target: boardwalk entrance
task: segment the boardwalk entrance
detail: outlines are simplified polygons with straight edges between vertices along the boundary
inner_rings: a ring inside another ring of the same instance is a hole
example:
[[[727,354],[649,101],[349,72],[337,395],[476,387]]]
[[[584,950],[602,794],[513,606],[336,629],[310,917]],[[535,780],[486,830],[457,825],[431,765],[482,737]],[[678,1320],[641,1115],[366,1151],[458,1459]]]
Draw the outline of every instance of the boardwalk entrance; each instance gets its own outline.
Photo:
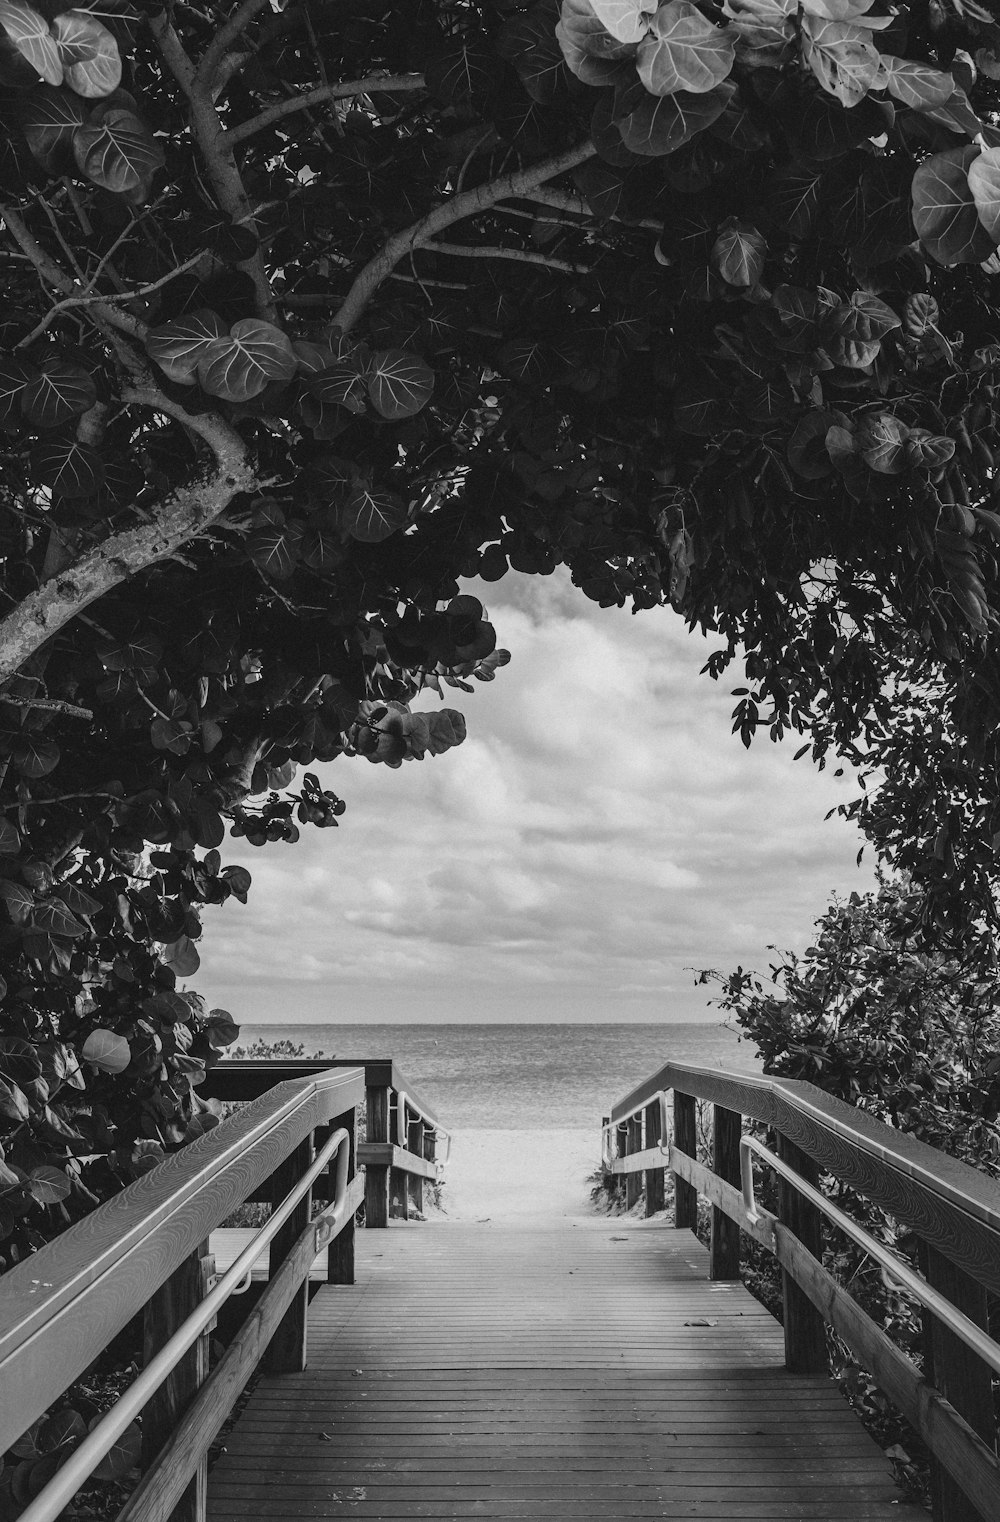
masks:
[[[885,1459],[825,1375],[787,1374],[781,1328],[739,1283],[708,1281],[706,1251],[691,1232],[618,1218],[546,1228],[436,1224],[361,1234],[355,1286],[321,1286],[310,1309],[308,1369],[260,1382],[209,1478],[210,1522],[279,1518],[559,1519],[599,1522],[644,1518],[865,1522],[926,1522],[926,1513],[901,1501]]]

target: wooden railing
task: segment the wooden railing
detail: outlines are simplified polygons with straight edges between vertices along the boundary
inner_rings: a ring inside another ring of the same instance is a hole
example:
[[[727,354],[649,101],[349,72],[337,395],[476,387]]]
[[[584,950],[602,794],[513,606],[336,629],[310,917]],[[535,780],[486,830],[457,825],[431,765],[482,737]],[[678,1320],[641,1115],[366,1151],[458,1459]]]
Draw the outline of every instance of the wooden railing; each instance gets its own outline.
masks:
[[[992,1378],[1000,1368],[1000,1347],[989,1335],[990,1301],[1000,1293],[1000,1187],[995,1180],[805,1083],[669,1062],[617,1103],[604,1123],[603,1170],[608,1181],[624,1180],[628,1205],[638,1202],[645,1174],[647,1214],[664,1206],[664,1168],[674,1175],[674,1226],[695,1228],[699,1194],[711,1202],[709,1277],[725,1280],[738,1278],[741,1230],[770,1250],[781,1264],[786,1365],[795,1372],[821,1372],[827,1368],[825,1324],[830,1324],[920,1435],[932,1455],[932,1499],[935,1522],[995,1522],[1000,1516],[1000,1481]],[[821,1264],[823,1215],[864,1243],[851,1223],[827,1201],[818,1188],[824,1174],[849,1186],[917,1234],[921,1277],[903,1264],[893,1272],[923,1304],[925,1357],[923,1374]],[[752,1157],[778,1174],[778,1214],[760,1208],[754,1197]],[[712,1104],[711,1168],[697,1161],[696,1101]],[[766,1125],[777,1137],[775,1151],[743,1137],[743,1117]]]
[[[306,1313],[310,1267],[328,1243],[327,1278],[334,1283],[353,1283],[353,1223],[362,1198],[362,1180],[354,1175],[354,1135],[365,1084],[362,1069],[344,1067],[281,1082],[151,1171],[0,1278],[0,1453],[10,1448],[135,1316],[142,1315],[145,1369],[23,1513],[24,1522],[53,1519],[142,1410],[142,1480],[120,1514],[119,1522],[200,1522],[204,1518],[208,1449],[259,1362],[270,1372],[300,1371],[306,1362]],[[253,1244],[217,1283],[208,1243],[210,1233],[241,1204],[262,1190],[273,1203],[272,1217]],[[269,1240],[270,1274],[265,1290],[209,1375],[207,1345],[216,1314]]]
[[[432,1109],[419,1097],[392,1059],[337,1059],[238,1059],[224,1061],[210,1070],[200,1093],[230,1101],[255,1098],[281,1078],[303,1077],[337,1068],[364,1068],[366,1106],[365,1141],[359,1145],[357,1163],[365,1169],[365,1223],[367,1228],[387,1226],[390,1217],[407,1219],[411,1198],[416,1210],[423,1210],[424,1180],[437,1181],[450,1144],[450,1134],[441,1126]],[[438,1154],[442,1143],[445,1148],[444,1159]]]

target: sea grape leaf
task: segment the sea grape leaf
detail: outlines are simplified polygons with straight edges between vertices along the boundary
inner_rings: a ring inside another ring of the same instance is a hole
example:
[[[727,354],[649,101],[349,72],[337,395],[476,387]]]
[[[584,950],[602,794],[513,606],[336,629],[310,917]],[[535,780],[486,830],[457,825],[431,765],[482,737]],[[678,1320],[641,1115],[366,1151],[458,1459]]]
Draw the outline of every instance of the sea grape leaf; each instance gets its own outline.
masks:
[[[54,86],[61,84],[63,77],[63,63],[58,44],[46,19],[30,6],[18,0],[0,0],[0,25],[18,52],[36,71],[46,83]]]
[[[933,107],[943,105],[949,100],[955,89],[955,82],[951,74],[934,68],[927,64],[890,55],[881,54],[881,64],[884,71],[889,92],[895,99],[917,111],[925,111]]]
[[[590,0],[592,10],[609,33],[620,42],[639,42],[649,28],[652,13],[657,11],[657,0]]]
[[[368,395],[379,414],[387,419],[395,420],[415,415],[429,400],[434,388],[434,374],[419,356],[400,349],[378,350],[373,356],[367,378]]]
[[[351,537],[362,542],[373,543],[382,541],[405,524],[408,518],[407,507],[400,497],[390,490],[374,487],[367,483],[358,483],[352,490],[339,514],[339,520]]]
[[[618,124],[624,146],[633,152],[646,157],[667,155],[710,125],[721,115],[733,97],[735,87],[727,80],[712,90],[702,94],[682,92],[664,98],[647,95]]]
[[[97,1028],[89,1033],[80,1051],[82,1060],[108,1073],[118,1073],[124,1071],[131,1059],[131,1052],[128,1041],[123,1037],[105,1028]]]
[[[728,31],[717,27],[687,0],[668,0],[651,19],[651,33],[640,42],[636,59],[638,74],[646,88],[656,96],[669,96],[681,91],[699,94],[710,91],[730,74],[735,56],[734,39]]]
[[[145,189],[156,170],[164,164],[163,149],[139,116],[126,108],[114,108],[103,113],[98,121],[93,121],[76,130],[73,140],[73,152],[80,171],[101,188],[117,193],[125,193]]]
[[[931,256],[944,266],[981,261],[989,256],[995,245],[980,218],[976,201],[968,179],[970,167],[980,155],[980,149],[974,144],[941,152],[924,161],[914,173],[911,192],[913,221],[917,235]]]
[[[100,487],[104,479],[103,464],[97,451],[89,445],[78,441],[73,435],[54,436],[39,443],[31,452],[31,466],[38,480],[49,487],[54,497],[77,499],[93,495]]]
[[[268,575],[278,579],[286,579],[291,576],[299,559],[298,548],[300,534],[297,529],[276,525],[266,525],[253,531],[247,542],[247,552],[251,559]]]
[[[314,418],[308,410],[302,414],[312,427],[316,428],[322,419],[323,407],[338,406],[353,414],[363,413],[366,408],[366,374],[356,366],[348,363],[335,363],[308,381],[303,402],[308,397],[314,399],[319,406],[319,412]]]
[[[74,134],[85,121],[85,110],[78,97],[68,91],[43,84],[26,95],[19,103],[19,121],[30,151],[39,163],[50,172],[56,172],[65,163],[68,168],[72,160],[72,145]]]
[[[198,309],[180,318],[149,330],[144,340],[147,351],[170,379],[183,384],[193,384],[199,361],[214,341],[225,335],[225,327],[220,317],[212,310]]]
[[[968,184],[973,196],[980,221],[994,244],[1000,243],[1000,147],[985,148],[972,162],[968,169]]]
[[[19,832],[14,824],[9,820],[0,818],[0,855],[18,855],[21,847],[21,840]]]
[[[12,750],[12,758],[19,774],[34,780],[47,775],[57,766],[61,756],[60,746],[54,741],[37,736],[27,734],[18,738]]]
[[[15,355],[2,355],[0,359],[0,422],[5,422],[16,415],[20,416],[22,411],[21,402],[25,388],[40,375],[37,366],[32,365]]]
[[[814,74],[823,89],[849,107],[856,105],[876,82],[880,66],[880,55],[865,32],[859,27],[808,15],[803,16],[801,26],[803,59]]]
[[[183,935],[164,947],[162,958],[165,965],[171,968],[177,977],[190,977],[196,973],[200,965],[200,955],[193,941],[187,935]],[[175,1064],[180,1064],[180,1055],[174,1057]]]
[[[564,76],[565,60],[552,25],[552,11],[548,5],[542,4],[507,21],[500,32],[497,41],[498,52],[515,68],[527,93],[537,103],[546,104],[552,101]]]
[[[832,467],[826,447],[826,435],[834,420],[832,414],[824,411],[813,410],[800,420],[789,439],[787,450],[789,463],[796,474],[807,480],[817,480],[829,475]]]
[[[955,441],[946,435],[936,435],[926,429],[916,427],[910,429],[905,445],[906,458],[910,464],[932,470],[945,463],[954,456],[956,448]]]
[[[984,131],[984,126],[974,111],[964,90],[956,86],[949,98],[942,105],[925,108],[924,113],[929,119],[953,132],[974,137]]]
[[[48,935],[55,935],[70,938],[76,938],[87,933],[87,928],[69,909],[60,899],[52,898],[36,902],[31,912],[30,928],[42,931]]]
[[[61,427],[93,406],[97,396],[96,386],[92,377],[82,366],[55,358],[45,360],[38,376],[23,389],[21,400],[22,412],[29,422],[42,429]]]
[[[898,475],[906,468],[907,462],[905,447],[910,429],[891,413],[881,412],[872,417],[867,418],[858,433],[858,443],[862,457],[871,469],[883,474]]]
[[[724,225],[712,248],[710,258],[712,266],[729,285],[745,288],[756,286],[762,276],[766,252],[766,243],[761,233],[750,223],[737,218],[729,218]]]
[[[260,394],[271,380],[288,380],[295,372],[297,361],[291,342],[285,333],[273,324],[256,318],[245,318],[233,324],[228,335],[214,339],[200,355],[196,369],[203,390],[229,401],[242,402]]]
[[[141,1452],[141,1430],[137,1422],[132,1422],[121,1434],[113,1445],[92,1472],[94,1478],[101,1481],[115,1481],[124,1479],[140,1462]],[[98,1413],[91,1419],[90,1428],[95,1427],[102,1418],[102,1413]]]
[[[589,0],[562,0],[560,20],[554,31],[569,66],[573,70],[573,53],[579,52],[590,57],[605,60],[615,60],[634,57],[639,41],[621,41],[612,34],[596,14]]]
[[[64,1171],[51,1165],[42,1164],[31,1169],[27,1177],[27,1183],[30,1194],[39,1204],[50,1205],[58,1203],[70,1194],[70,1183]],[[83,1421],[76,1412],[65,1412],[49,1420],[43,1428],[39,1438],[40,1445],[44,1442],[48,1451],[80,1435],[84,1429]],[[54,1425],[72,1417],[76,1418],[79,1429],[70,1421],[64,1436],[57,1436],[63,1430]],[[52,1428],[52,1438],[48,1436]]]
[[[119,86],[122,75],[122,63],[117,43],[111,32],[91,14],[80,10],[71,10],[58,15],[53,22],[51,30],[59,49],[65,83],[78,94],[86,98],[105,97]]]

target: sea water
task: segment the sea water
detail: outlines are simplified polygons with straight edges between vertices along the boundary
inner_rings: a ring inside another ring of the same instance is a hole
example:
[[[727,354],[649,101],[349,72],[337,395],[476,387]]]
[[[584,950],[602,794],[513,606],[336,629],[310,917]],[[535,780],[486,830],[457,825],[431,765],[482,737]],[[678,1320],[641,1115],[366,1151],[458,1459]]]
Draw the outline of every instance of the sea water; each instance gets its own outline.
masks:
[[[239,1043],[289,1041],[303,1046],[305,1054],[344,1058],[393,1058],[416,1093],[450,1129],[502,1130],[573,1129],[599,1127],[602,1114],[669,1059],[760,1072],[760,1063],[753,1045],[722,1024],[695,1022],[652,1024],[365,1024],[243,1025]]]

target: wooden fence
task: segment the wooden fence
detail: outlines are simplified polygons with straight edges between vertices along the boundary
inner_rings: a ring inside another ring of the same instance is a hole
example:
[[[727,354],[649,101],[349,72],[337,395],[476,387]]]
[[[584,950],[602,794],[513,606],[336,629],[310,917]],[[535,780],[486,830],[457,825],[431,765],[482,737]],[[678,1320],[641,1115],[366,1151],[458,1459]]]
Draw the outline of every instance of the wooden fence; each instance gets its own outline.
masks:
[[[674,1175],[674,1226],[695,1228],[699,1195],[711,1203],[710,1276],[721,1281],[738,1278],[741,1230],[772,1252],[781,1264],[786,1363],[793,1372],[818,1372],[827,1368],[825,1325],[830,1324],[920,1435],[932,1455],[932,1498],[934,1522],[996,1522],[1000,1515],[1000,1476],[993,1383],[1000,1366],[1000,1345],[989,1336],[990,1311],[1000,1293],[1000,1184],[977,1171],[805,1083],[669,1062],[617,1103],[604,1123],[604,1172],[608,1181],[623,1181],[629,1206],[637,1202],[645,1182],[647,1214],[664,1207],[664,1168]],[[885,1271],[922,1301],[925,1349],[923,1374],[821,1264],[824,1215],[877,1257],[881,1244],[864,1238],[820,1190],[820,1180],[841,1182],[911,1229],[918,1239],[921,1276],[894,1257]],[[753,1158],[779,1175],[777,1215],[756,1204],[753,1179]],[[711,1167],[697,1161],[696,1102],[711,1103]],[[777,1140],[774,1151],[743,1135],[743,1118],[765,1125]]]
[[[142,1412],[141,1480],[116,1522],[204,1522],[208,1450],[258,1365],[275,1374],[305,1368],[310,1270],[324,1247],[328,1283],[353,1284],[355,1216],[364,1203],[369,1225],[386,1225],[392,1187],[406,1200],[408,1180],[437,1177],[435,1149],[442,1130],[391,1062],[225,1063],[211,1071],[202,1091],[248,1102],[211,1131],[172,1156],[0,1278],[0,1454],[11,1447],[136,1316],[142,1319],[143,1371],[21,1514],[24,1522],[51,1522]],[[216,1275],[209,1237],[242,1203],[263,1197],[273,1205],[268,1221],[224,1275]],[[209,1373],[208,1339],[228,1298],[248,1285],[252,1264],[269,1250],[268,1282]],[[361,1107],[367,1106],[367,1142],[355,1145]]]

